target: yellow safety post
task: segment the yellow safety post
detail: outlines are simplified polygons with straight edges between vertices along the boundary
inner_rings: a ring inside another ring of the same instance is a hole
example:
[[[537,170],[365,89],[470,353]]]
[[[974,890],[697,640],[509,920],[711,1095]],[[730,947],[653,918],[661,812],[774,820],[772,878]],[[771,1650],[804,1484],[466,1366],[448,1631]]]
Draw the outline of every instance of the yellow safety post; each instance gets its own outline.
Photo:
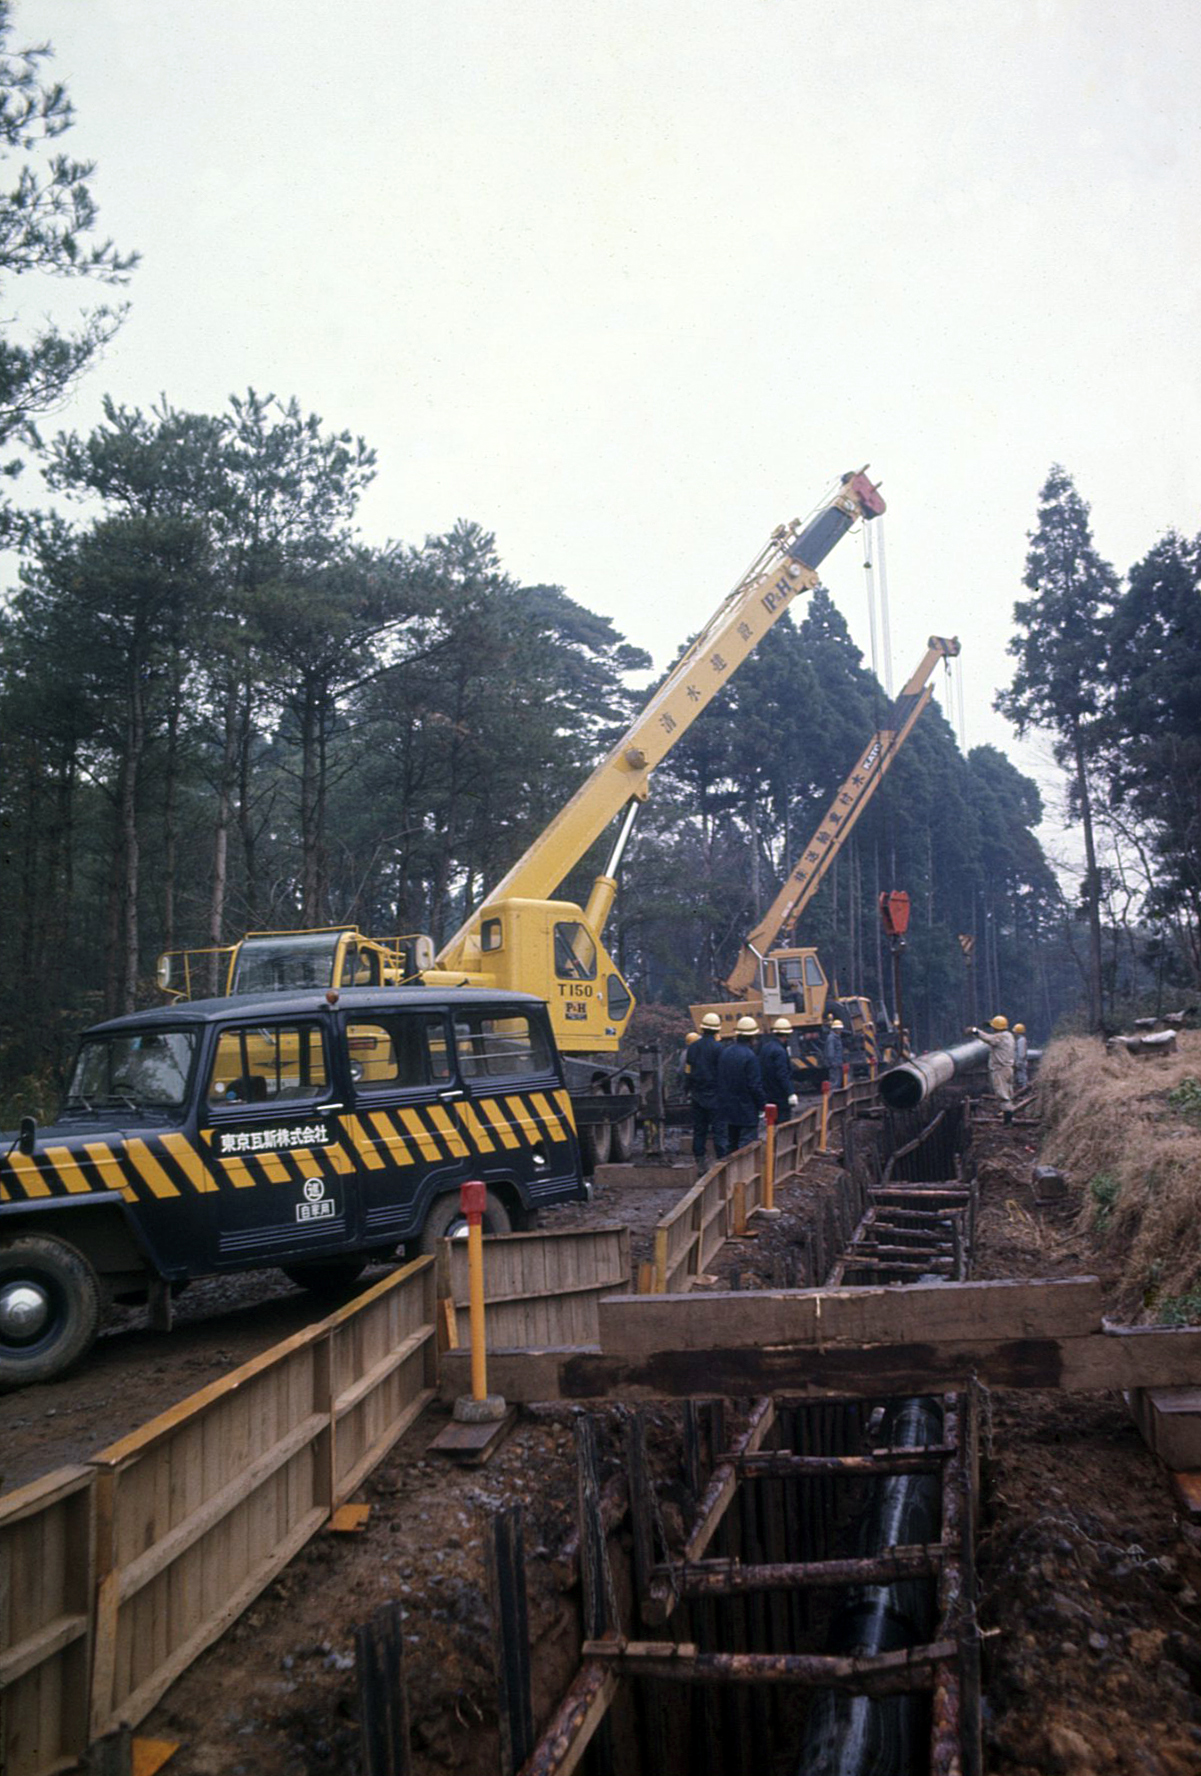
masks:
[[[779,1213],[774,1203],[775,1159],[776,1129],[779,1113],[778,1104],[768,1103],[765,1108],[766,1133],[763,1178],[763,1200],[761,1212],[765,1215],[774,1216]]]
[[[461,1207],[468,1225],[469,1312],[472,1398],[478,1402],[487,1397],[485,1310],[482,1224],[487,1187],[479,1180],[461,1185]]]
[[[469,1316],[471,1360],[471,1397],[459,1397],[455,1404],[454,1417],[461,1422],[481,1423],[502,1418],[507,1410],[503,1397],[488,1395],[487,1382],[483,1241],[482,1223],[486,1205],[486,1186],[481,1180],[464,1182],[460,1188],[460,1206],[468,1228]]]
[[[829,1080],[824,1080],[821,1085],[821,1103],[819,1140],[818,1151],[824,1154],[827,1150],[827,1138],[829,1106],[831,1087]]]

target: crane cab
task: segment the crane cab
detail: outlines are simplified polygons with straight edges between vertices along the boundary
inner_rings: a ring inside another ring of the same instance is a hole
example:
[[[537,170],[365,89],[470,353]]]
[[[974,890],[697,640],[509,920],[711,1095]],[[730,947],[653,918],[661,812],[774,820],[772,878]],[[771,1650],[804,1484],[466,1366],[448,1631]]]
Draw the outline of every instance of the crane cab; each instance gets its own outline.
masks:
[[[602,1054],[616,1051],[634,1009],[635,997],[582,908],[572,902],[515,898],[490,901],[474,921],[456,955],[457,967],[424,969],[421,978],[428,985],[449,986],[459,982],[509,991],[517,980],[547,1004],[557,1045],[565,1053]]]

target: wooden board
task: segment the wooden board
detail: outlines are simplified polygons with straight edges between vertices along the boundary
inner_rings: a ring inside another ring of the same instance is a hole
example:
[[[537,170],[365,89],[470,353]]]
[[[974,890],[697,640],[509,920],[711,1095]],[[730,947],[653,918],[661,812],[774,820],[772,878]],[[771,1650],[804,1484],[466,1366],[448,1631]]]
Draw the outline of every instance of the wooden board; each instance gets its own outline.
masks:
[[[1201,1388],[1156,1388],[1132,1390],[1127,1399],[1132,1415],[1149,1448],[1170,1470],[1201,1470]]]
[[[1026,1282],[943,1283],[768,1292],[712,1292],[701,1297],[630,1295],[603,1299],[599,1306],[599,1341],[603,1352],[637,1358],[652,1352],[799,1345],[941,1342],[993,1336],[1007,1339],[1084,1334],[1102,1326],[1103,1290],[1097,1278]]]
[[[1080,1336],[892,1343],[780,1346],[766,1349],[726,1348],[657,1352],[632,1359],[595,1349],[490,1353],[489,1384],[512,1403],[558,1399],[646,1401],[661,1399],[776,1396],[875,1399],[927,1391],[959,1391],[976,1378],[988,1386],[1077,1391],[1201,1385],[1201,1330],[1189,1328],[1113,1328]]]
[[[482,1423],[462,1423],[452,1420],[428,1445],[429,1452],[449,1457],[463,1465],[477,1466],[486,1463],[509,1435],[516,1421],[516,1408],[509,1408],[501,1419]]]

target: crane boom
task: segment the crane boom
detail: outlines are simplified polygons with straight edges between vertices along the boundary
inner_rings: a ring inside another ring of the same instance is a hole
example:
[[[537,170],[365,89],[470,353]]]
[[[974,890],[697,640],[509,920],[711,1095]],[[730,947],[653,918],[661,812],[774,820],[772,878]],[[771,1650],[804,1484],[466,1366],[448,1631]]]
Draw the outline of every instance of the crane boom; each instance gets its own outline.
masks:
[[[778,527],[766,547],[653,694],[628,731],[442,949],[437,958],[438,969],[458,969],[476,950],[481,919],[498,903],[517,900],[546,901],[626,805],[647,800],[653,771],[797,595],[817,585],[819,564],[859,519],[870,519],[884,510],[884,500],[863,471],[845,474],[837,491],[804,526],[798,521]],[[585,915],[595,932],[602,929],[616,889],[613,864],[597,881]]]
[[[762,957],[791,930],[818,889],[827,870],[933,695],[928,681],[938,660],[956,657],[960,651],[959,639],[931,636],[924,657],[891,706],[884,724],[878,729],[835,796],[827,812],[765,915],[744,943],[725,985],[733,997],[745,996],[756,988]]]

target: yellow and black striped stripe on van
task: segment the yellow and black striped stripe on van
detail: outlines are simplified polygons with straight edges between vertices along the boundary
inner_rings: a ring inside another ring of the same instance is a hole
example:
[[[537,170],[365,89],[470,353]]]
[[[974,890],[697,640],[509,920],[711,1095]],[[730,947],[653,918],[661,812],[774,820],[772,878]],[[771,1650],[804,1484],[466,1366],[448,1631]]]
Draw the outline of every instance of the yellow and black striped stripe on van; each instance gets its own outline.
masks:
[[[558,1088],[415,1106],[371,1106],[364,1093],[354,1111],[329,1118],[337,1137],[330,1145],[217,1156],[212,1150],[213,1129],[203,1130],[197,1144],[177,1131],[140,1137],[79,1139],[68,1145],[51,1141],[30,1158],[14,1151],[0,1165],[0,1204],[73,1197],[94,1193],[119,1192],[128,1202],[171,1199],[268,1184],[299,1183],[316,1168],[346,1174],[354,1171],[495,1157],[544,1144],[561,1145],[575,1130],[569,1094]]]

